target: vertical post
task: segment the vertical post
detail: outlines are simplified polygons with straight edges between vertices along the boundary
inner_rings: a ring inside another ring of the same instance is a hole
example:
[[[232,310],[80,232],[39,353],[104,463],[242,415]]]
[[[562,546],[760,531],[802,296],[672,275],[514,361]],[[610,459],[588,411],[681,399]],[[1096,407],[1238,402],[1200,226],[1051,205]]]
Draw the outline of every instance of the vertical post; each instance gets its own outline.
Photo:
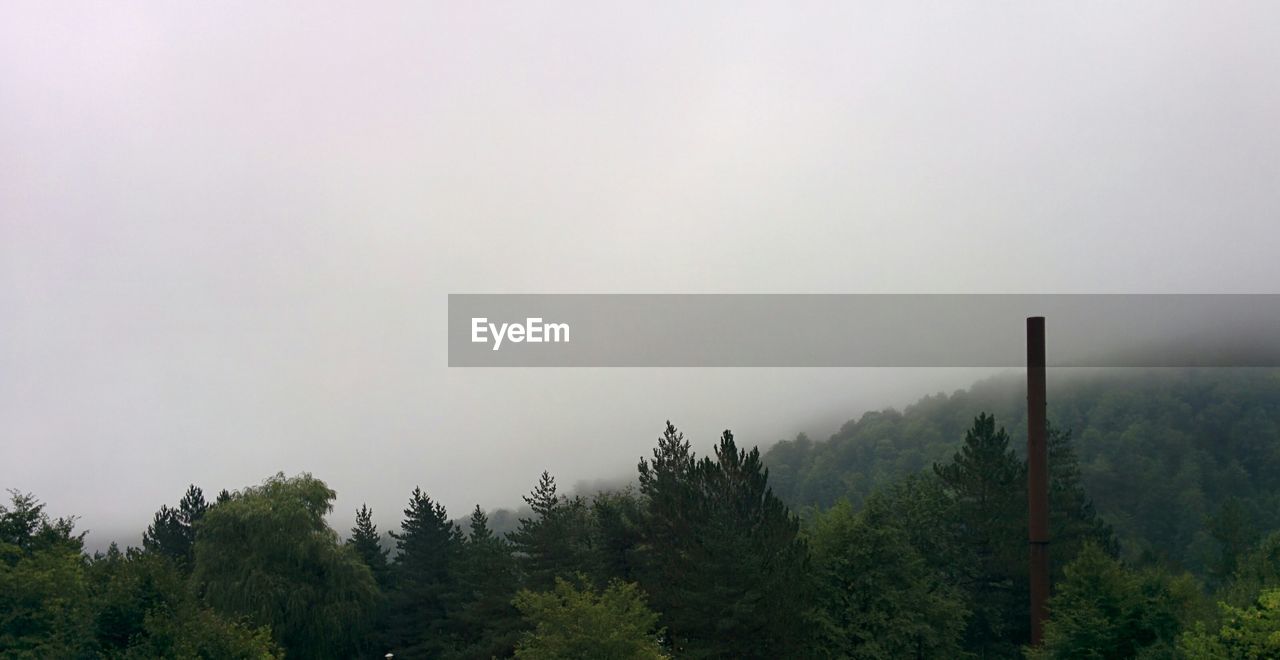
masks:
[[[1044,622],[1047,617],[1047,601],[1049,593],[1048,547],[1049,541],[1048,518],[1048,477],[1047,452],[1045,318],[1041,317],[1028,317],[1027,322],[1028,439],[1027,441],[1030,585],[1030,606],[1031,646],[1036,647],[1042,644]]]

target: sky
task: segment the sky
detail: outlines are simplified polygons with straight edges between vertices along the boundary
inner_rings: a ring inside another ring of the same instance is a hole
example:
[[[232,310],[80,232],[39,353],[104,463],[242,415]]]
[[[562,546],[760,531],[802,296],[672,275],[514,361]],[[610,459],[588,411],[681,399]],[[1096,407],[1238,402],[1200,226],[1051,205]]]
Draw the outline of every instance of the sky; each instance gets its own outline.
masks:
[[[209,491],[255,484],[272,473],[311,471],[339,491],[333,526],[349,528],[354,508],[367,501],[385,530],[418,485],[460,517],[472,506],[514,506],[545,468],[566,484],[629,477],[670,418],[704,451],[724,427],[761,446],[803,431],[820,438],[861,412],[964,386],[989,371],[920,369],[448,369],[445,296],[450,293],[1277,293],[1280,227],[1280,4],[1272,2],[682,3],[179,3],[13,2],[0,5],[0,486],[36,493],[55,515],[78,514],[91,542],[135,543],[154,511],[194,482]]]

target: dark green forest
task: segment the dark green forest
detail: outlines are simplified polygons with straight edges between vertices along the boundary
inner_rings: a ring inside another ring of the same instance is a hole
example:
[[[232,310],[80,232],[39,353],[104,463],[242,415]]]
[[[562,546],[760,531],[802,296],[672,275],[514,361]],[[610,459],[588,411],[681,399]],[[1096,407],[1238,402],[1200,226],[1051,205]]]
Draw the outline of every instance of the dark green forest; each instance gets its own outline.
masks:
[[[398,658],[1278,658],[1280,649],[1280,373],[1273,370],[1196,370],[1056,376],[1049,381],[1051,566],[1054,584],[1044,646],[1028,649],[1025,388],[1018,378],[996,378],[952,394],[928,397],[901,411],[868,412],[821,443],[802,436],[761,453],[724,432],[709,455],[698,455],[681,432],[668,421],[650,455],[640,458],[633,486],[589,494],[566,494],[548,472],[532,476],[526,509],[513,530],[502,533],[479,507],[458,519],[421,488],[408,493],[397,529],[378,530],[372,511],[334,512],[335,493],[314,475],[275,475],[253,486],[211,494],[194,485],[157,511],[139,546],[88,554],[71,512],[48,512],[34,495],[14,491],[0,509],[0,655],[7,658],[378,658],[391,651]]]

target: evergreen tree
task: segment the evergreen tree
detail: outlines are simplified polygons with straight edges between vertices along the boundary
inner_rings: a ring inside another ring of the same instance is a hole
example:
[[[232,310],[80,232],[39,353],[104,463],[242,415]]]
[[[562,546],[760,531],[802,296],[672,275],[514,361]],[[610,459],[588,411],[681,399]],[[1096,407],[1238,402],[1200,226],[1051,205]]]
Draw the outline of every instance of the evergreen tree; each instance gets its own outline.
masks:
[[[689,658],[712,657],[759,658],[793,657],[810,652],[809,585],[806,572],[807,548],[798,537],[799,523],[767,487],[767,472],[760,463],[758,450],[739,451],[730,431],[723,432],[714,460],[706,457],[696,463],[682,436],[669,423],[651,462],[641,460],[640,469],[641,492],[647,499],[645,530],[640,549],[642,583],[662,612],[674,654]]]
[[[648,516],[646,520],[646,541],[652,545],[661,545],[689,538],[695,519],[695,510],[699,503],[695,456],[683,434],[668,421],[653,453],[652,461],[641,459],[638,468],[640,489],[644,497]],[[671,575],[675,579],[681,576]]]
[[[563,557],[556,557],[556,549],[559,545],[556,535],[556,520],[561,501],[554,478],[547,471],[543,471],[537,484],[529,495],[522,497],[533,513],[531,517],[519,519],[517,529],[509,534],[509,539],[519,559],[523,582],[531,588],[547,588],[552,584]]]
[[[372,520],[372,511],[363,503],[361,507],[356,513],[356,522],[351,531],[351,535],[346,542],[364,562],[369,567],[379,586],[385,588],[387,584],[389,568],[388,557],[389,550],[382,548],[381,538],[375,525]]]
[[[448,518],[445,506],[434,501],[416,487],[405,510],[400,533],[392,532],[398,551],[392,568],[394,585],[389,604],[388,633],[390,650],[400,658],[432,658],[444,656],[459,644],[458,633],[449,616],[458,608],[458,564],[463,542],[462,531]]]
[[[1081,472],[1090,497],[1130,557],[1148,554],[1171,566],[1183,566],[1205,578],[1216,571],[1222,545],[1204,526],[1228,497],[1238,497],[1251,522],[1262,535],[1280,527],[1280,442],[1280,378],[1268,369],[1173,369],[1151,371],[1111,372],[1052,379],[1049,414],[1060,427],[1072,429]],[[843,425],[829,440],[780,442],[765,455],[774,488],[793,508],[811,506],[828,507],[845,497],[858,506],[870,493],[898,479],[949,459],[977,410],[992,412],[1012,431],[1026,429],[1025,381],[1002,375],[950,394],[926,397],[900,410],[871,411]],[[1073,553],[1059,551],[1061,525],[1052,520],[1050,555],[1056,574]],[[1051,483],[1058,462],[1050,456]],[[1051,499],[1050,514],[1063,509]],[[1014,433],[1018,446],[1025,436]]]
[[[558,495],[555,479],[545,470],[532,492],[523,498],[532,510],[532,517],[520,519],[517,529],[508,536],[519,559],[524,586],[537,590],[550,589],[557,577],[571,577],[578,572],[596,574],[592,524],[589,508],[581,497],[564,498]]]
[[[189,569],[194,559],[194,551],[196,536],[196,524],[204,515],[208,508],[201,489],[191,484],[175,509],[163,504],[143,536],[143,547],[147,550],[170,558],[181,568]]]
[[[1084,487],[1070,430],[1061,430],[1049,425],[1047,443],[1049,478],[1049,529],[1051,540],[1049,550],[1052,576],[1054,580],[1060,579],[1064,566],[1078,555],[1085,545],[1092,544],[1112,556],[1118,555],[1119,548],[1112,529],[1098,514]]]
[[[594,534],[592,545],[595,549],[598,560],[598,581],[602,583],[614,578],[626,581],[636,581],[636,551],[642,540],[642,504],[629,487],[620,491],[606,491],[598,493],[592,500],[590,512]]]
[[[650,460],[641,459],[638,469],[643,511],[640,542],[636,550],[637,561],[641,583],[649,593],[655,607],[668,621],[667,633],[674,646],[679,646],[684,635],[683,624],[672,622],[685,597],[680,586],[690,584],[698,569],[689,553],[683,549],[694,542],[694,528],[702,524],[702,509],[698,489],[695,456],[683,435],[668,421]]]
[[[759,449],[743,450],[737,447],[732,432],[725,430],[715,450],[715,459],[701,458],[698,471],[703,504],[709,514],[700,530],[701,542],[692,546],[701,568],[695,577],[693,601],[703,615],[717,613],[702,620],[707,627],[697,633],[704,640],[702,655],[715,657],[760,658],[796,657],[810,652],[812,639],[809,627],[812,615],[807,545],[799,537],[799,521],[768,488],[768,470],[761,464]]]
[[[469,532],[462,550],[460,581],[463,586],[462,603],[456,618],[461,638],[456,656],[462,658],[510,657],[522,627],[520,615],[513,602],[518,586],[515,562],[510,544],[489,529],[488,517],[477,504],[471,515]]]
[[[391,586],[391,568],[388,558],[389,551],[382,547],[381,538],[376,526],[372,520],[372,512],[365,503],[356,511],[356,521],[345,544],[352,550],[369,569],[379,589],[377,602],[373,609],[373,621],[357,644],[358,653],[363,656],[378,656],[388,642],[384,637],[385,627],[389,612],[388,603],[388,592]]]
[[[982,655],[1013,656],[1030,635],[1025,606],[1028,601],[1025,463],[1009,448],[1009,436],[1003,428],[996,429],[994,417],[981,413],[966,433],[964,443],[950,463],[933,466],[951,502],[947,516],[964,558],[957,568],[958,584],[969,594],[971,613],[967,634],[967,647]]]

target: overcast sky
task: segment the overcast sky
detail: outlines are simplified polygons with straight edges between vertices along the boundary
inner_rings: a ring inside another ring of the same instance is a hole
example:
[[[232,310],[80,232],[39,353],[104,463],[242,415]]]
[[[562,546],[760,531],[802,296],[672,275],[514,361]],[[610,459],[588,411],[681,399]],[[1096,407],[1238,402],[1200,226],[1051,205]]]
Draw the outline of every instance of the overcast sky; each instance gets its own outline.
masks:
[[[1280,278],[1280,2],[921,3],[618,3],[406,3],[376,11],[361,3],[10,2],[0,5],[0,486],[35,492],[55,514],[78,514],[95,536],[135,543],[154,510],[194,482],[212,491],[255,483],[273,472],[312,471],[340,492],[333,523],[344,530],[362,500],[374,507],[385,530],[418,484],[460,516],[473,505],[513,506],[545,467],[565,482],[628,476],[670,417],[704,449],[725,426],[748,443],[767,443],[806,430],[822,436],[863,411],[966,385],[978,373],[929,370],[467,370],[446,368],[447,292],[1272,292]]]

